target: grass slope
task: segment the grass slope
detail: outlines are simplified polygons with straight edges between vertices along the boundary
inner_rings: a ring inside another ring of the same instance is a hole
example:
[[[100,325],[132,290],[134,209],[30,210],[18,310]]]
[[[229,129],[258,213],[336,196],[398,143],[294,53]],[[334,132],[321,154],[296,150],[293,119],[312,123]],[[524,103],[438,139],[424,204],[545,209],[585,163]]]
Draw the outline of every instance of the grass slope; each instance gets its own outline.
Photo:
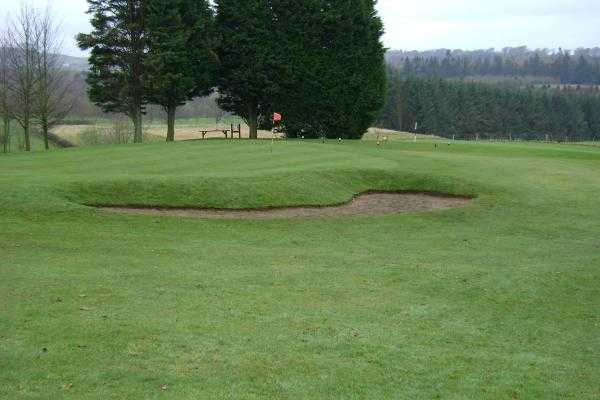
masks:
[[[272,154],[268,143],[210,141],[89,148],[0,156],[0,244],[0,399],[216,398],[231,399],[381,398],[386,399],[594,399],[600,397],[600,224],[600,149],[593,147],[556,145],[459,143],[435,149],[433,143],[392,143],[380,148],[373,142],[316,143],[277,143]],[[241,207],[334,203],[367,189],[426,190],[477,195],[473,205],[451,210],[381,217],[348,217],[258,221],[214,220],[111,214],[81,204]]]

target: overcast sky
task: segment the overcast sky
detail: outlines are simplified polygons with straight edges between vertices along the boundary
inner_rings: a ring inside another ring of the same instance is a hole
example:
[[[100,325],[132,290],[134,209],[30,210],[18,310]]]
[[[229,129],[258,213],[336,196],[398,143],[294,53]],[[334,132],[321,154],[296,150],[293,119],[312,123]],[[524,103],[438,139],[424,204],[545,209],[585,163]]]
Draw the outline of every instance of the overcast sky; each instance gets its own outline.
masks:
[[[392,0],[380,0],[378,8],[386,26],[385,45],[390,48],[408,50],[422,50],[438,48],[467,49],[498,48],[526,45],[532,48],[569,48],[600,46],[600,0],[420,0],[416,1]],[[27,0],[35,6],[42,7],[48,2],[62,23],[65,34],[65,54],[80,55],[73,39],[75,33],[89,31],[86,0]],[[19,0],[1,0],[0,12],[16,13]]]

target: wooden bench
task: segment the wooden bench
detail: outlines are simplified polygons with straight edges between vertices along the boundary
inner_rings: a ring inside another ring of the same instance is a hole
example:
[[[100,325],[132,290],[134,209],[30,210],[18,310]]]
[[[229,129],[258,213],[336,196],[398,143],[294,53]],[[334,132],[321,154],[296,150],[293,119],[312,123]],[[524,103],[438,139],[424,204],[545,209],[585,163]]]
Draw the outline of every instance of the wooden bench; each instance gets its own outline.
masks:
[[[208,133],[219,132],[225,135],[226,140],[228,137],[229,130],[225,130],[227,129],[223,130],[201,130],[200,132],[202,135],[202,139],[206,139],[205,138]]]
[[[225,138],[225,139],[229,138],[229,133],[231,133],[231,138],[233,139],[234,138],[234,134],[238,134],[239,139],[241,139],[241,125],[239,124],[238,123],[237,130],[235,129],[233,124],[231,124],[231,129],[223,129],[203,130],[199,130],[202,135],[202,139],[206,139],[205,138],[208,133],[218,132],[224,134]]]

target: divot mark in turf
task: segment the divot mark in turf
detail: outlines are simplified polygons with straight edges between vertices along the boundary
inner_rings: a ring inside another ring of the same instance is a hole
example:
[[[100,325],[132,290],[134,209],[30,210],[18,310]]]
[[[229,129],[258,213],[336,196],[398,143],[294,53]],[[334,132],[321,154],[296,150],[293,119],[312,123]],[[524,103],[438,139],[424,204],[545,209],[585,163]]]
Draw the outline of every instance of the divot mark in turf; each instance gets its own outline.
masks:
[[[441,209],[466,205],[472,201],[470,197],[441,194],[405,192],[368,192],[356,196],[349,202],[341,205],[323,206],[306,206],[252,209],[177,208],[155,207],[141,207],[103,206],[98,208],[115,213],[140,214],[190,217],[210,219],[265,219],[296,218],[316,216],[351,216],[362,215],[373,216]]]

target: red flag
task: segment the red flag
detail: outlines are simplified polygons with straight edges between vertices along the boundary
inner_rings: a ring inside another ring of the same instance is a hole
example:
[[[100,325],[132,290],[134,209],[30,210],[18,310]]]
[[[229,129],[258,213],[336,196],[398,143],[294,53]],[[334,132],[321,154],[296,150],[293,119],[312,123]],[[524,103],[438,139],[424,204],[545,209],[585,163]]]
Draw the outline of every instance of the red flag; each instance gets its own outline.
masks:
[[[281,122],[282,120],[282,115],[279,113],[274,113],[273,116],[273,122]]]

